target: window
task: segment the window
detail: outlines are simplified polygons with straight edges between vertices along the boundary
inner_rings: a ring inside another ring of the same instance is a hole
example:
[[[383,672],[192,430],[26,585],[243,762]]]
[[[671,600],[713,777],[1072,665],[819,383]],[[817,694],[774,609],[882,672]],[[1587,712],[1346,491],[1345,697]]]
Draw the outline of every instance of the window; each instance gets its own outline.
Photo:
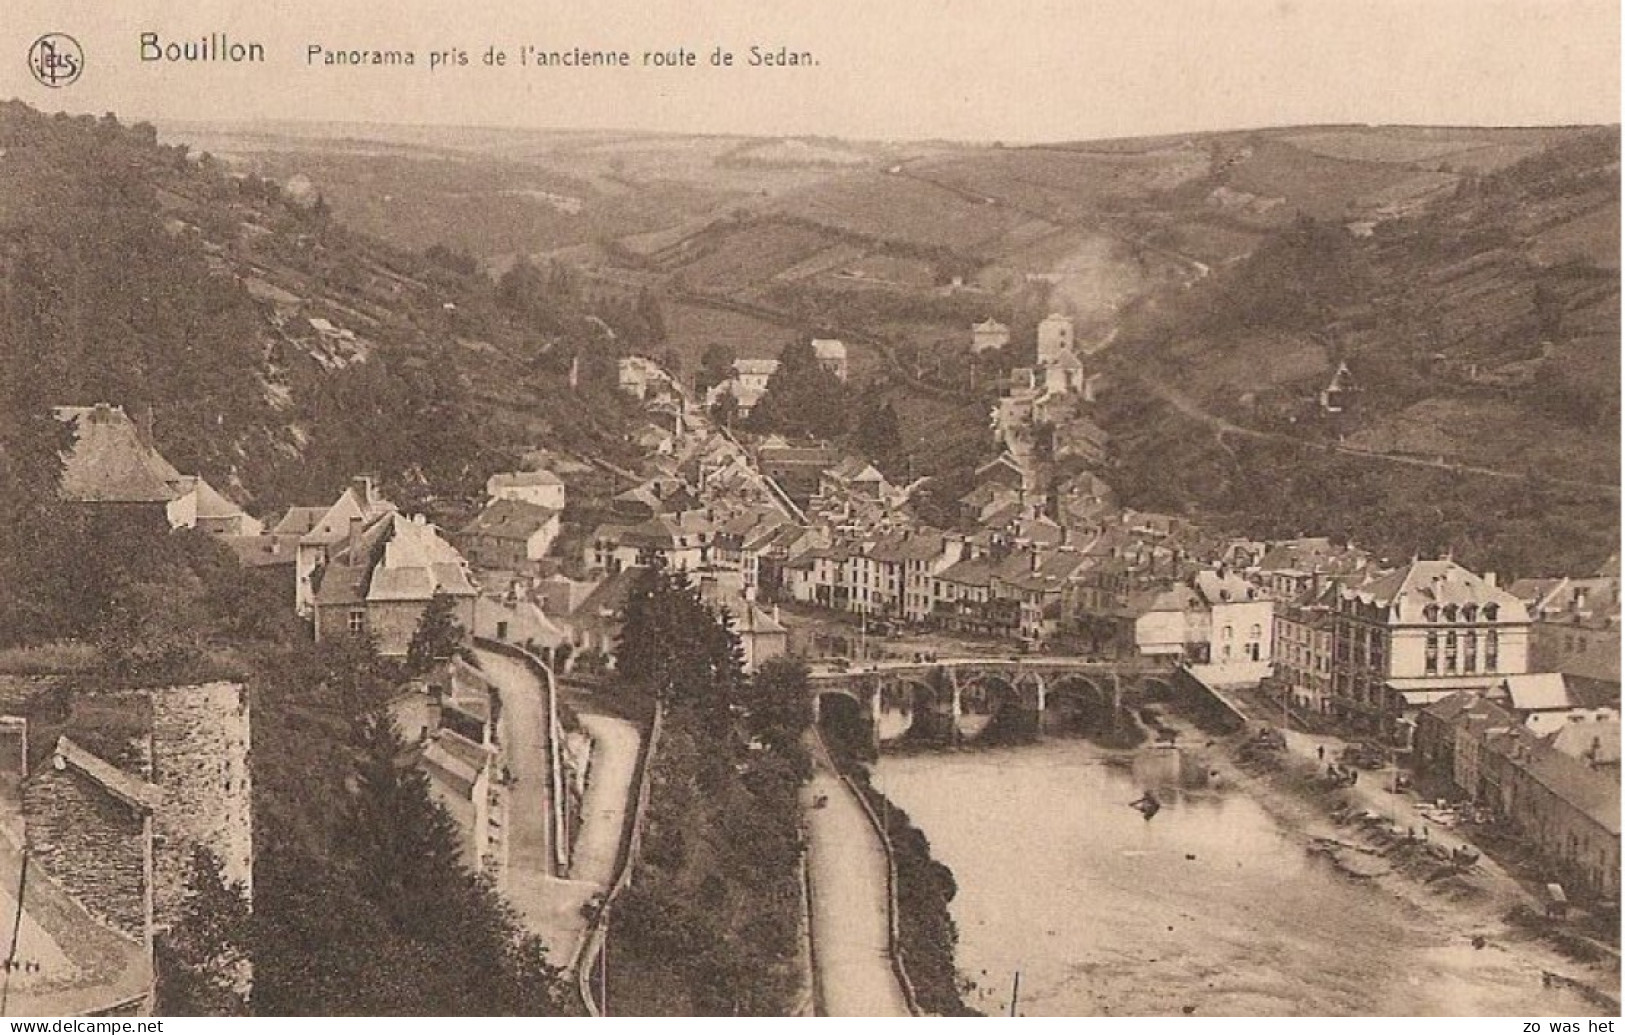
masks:
[[[347,612],[347,627],[350,634],[359,635],[365,631],[366,615],[365,610],[358,609]]]
[[[1485,670],[1491,672],[1498,671],[1498,634],[1495,630],[1491,630],[1486,633],[1485,660]]]
[[[1222,630],[1222,638],[1227,641],[1232,640],[1233,638],[1233,628],[1227,624]]]
[[[1498,605],[1492,603],[1484,606],[1483,611],[1483,620],[1489,622],[1493,622],[1497,620],[1498,616]]]
[[[1431,622],[1437,622],[1439,619],[1439,604],[1430,604],[1422,609],[1422,617]]]
[[[1261,624],[1253,624],[1250,629],[1250,639],[1257,640],[1261,638],[1262,632]]]

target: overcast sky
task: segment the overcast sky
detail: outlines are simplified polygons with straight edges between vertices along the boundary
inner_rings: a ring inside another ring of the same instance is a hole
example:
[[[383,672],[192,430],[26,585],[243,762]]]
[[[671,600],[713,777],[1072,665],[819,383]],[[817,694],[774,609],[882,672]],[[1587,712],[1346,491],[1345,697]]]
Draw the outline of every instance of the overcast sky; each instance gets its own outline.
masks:
[[[767,134],[822,134],[883,139],[1060,140],[1317,122],[1507,125],[1618,122],[1620,107],[1618,0],[600,0],[497,2],[289,0],[154,2],[150,0],[8,0],[0,32],[0,96],[19,97],[47,110],[114,111],[127,118],[212,119],[260,118]],[[494,42],[516,59],[519,47],[646,50],[685,46],[701,54],[698,70],[483,68],[478,56]],[[179,41],[222,31],[235,41],[264,44],[264,65],[165,65],[138,60],[142,31]],[[50,90],[33,81],[24,57],[33,39],[51,30],[73,34],[86,52],[86,71],[72,86]],[[305,64],[310,43],[331,48],[410,48],[421,63],[412,69],[335,69]],[[815,53],[817,68],[711,70],[703,64],[716,44],[743,53],[752,43]],[[467,49],[470,66],[432,72],[422,63],[430,50]]]

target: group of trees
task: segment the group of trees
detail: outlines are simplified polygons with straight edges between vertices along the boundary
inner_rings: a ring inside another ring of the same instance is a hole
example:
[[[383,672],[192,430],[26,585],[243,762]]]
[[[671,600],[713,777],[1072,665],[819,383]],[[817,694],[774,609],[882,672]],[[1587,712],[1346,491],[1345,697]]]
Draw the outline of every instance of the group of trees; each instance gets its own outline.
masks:
[[[810,339],[798,338],[783,349],[777,369],[769,379],[766,392],[752,410],[746,424],[748,430],[822,439],[836,439],[843,435],[850,425],[850,393],[846,385],[819,362]]]
[[[855,393],[851,385],[840,380],[820,363],[809,339],[798,339],[785,347],[764,394],[742,425],[748,430],[761,434],[775,433],[791,437],[845,442],[865,457],[884,463],[903,448],[901,421],[892,401],[875,393]],[[733,363],[730,350],[714,346],[704,352],[696,384],[708,386],[725,381],[731,374],[726,365]],[[725,396],[721,403],[725,410],[716,417],[731,424],[731,396]]]
[[[580,279],[566,266],[554,263],[541,268],[523,256],[496,280],[496,303],[522,325],[542,335],[564,336],[586,341],[600,336],[600,350],[616,356],[652,350],[666,338],[664,313],[658,297],[649,291],[638,292],[634,298],[606,297],[589,300]]]
[[[612,922],[617,951],[611,955],[611,978],[626,1009],[641,1013],[781,1015],[798,987],[800,830],[798,791],[811,769],[801,738],[812,715],[805,669],[798,662],[775,658],[750,678],[743,674],[738,639],[724,614],[706,605],[682,575],[658,571],[627,601],[617,674],[629,688],[655,696],[664,704],[666,719],[658,753],[652,758],[653,786],[638,877],[619,901]]]

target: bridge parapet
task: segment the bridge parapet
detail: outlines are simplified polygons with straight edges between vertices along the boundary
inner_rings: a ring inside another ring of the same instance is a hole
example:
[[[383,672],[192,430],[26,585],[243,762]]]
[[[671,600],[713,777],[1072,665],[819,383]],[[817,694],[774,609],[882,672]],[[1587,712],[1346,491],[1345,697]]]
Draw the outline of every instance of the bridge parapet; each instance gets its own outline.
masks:
[[[1170,687],[1171,667],[1137,662],[1099,662],[1070,657],[1002,657],[952,658],[929,662],[885,662],[811,673],[809,681],[816,695],[837,693],[856,701],[865,713],[875,747],[913,730],[951,743],[980,736],[1008,708],[1023,713],[1022,728],[1033,732],[1045,726],[1045,713],[1064,699],[1064,710],[1072,714],[1116,717],[1122,706],[1125,688],[1156,682]],[[822,705],[815,696],[815,718],[822,718]]]

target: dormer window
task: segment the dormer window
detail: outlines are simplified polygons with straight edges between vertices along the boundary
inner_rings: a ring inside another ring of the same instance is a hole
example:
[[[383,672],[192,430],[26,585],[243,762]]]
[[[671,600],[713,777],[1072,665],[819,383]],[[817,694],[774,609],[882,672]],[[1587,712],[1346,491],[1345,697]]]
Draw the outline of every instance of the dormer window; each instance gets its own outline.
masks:
[[[1425,620],[1429,622],[1435,622],[1439,620],[1439,607],[1433,604],[1429,604],[1424,608],[1423,613]]]
[[[1461,613],[1462,621],[1471,623],[1477,620],[1478,614],[1478,609],[1476,605],[1468,604],[1463,607]]]
[[[1495,622],[1498,618],[1498,611],[1499,609],[1497,604],[1492,603],[1484,606],[1483,611],[1483,619],[1488,622]]]
[[[1444,621],[1452,623],[1456,621],[1458,616],[1457,611],[1457,607],[1453,604],[1445,605],[1444,612]]]

